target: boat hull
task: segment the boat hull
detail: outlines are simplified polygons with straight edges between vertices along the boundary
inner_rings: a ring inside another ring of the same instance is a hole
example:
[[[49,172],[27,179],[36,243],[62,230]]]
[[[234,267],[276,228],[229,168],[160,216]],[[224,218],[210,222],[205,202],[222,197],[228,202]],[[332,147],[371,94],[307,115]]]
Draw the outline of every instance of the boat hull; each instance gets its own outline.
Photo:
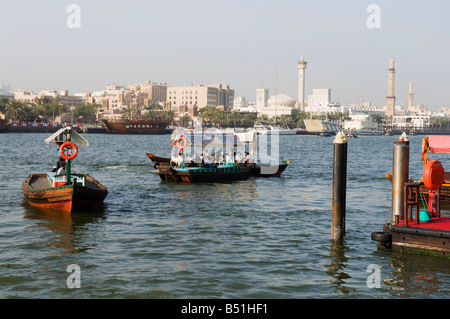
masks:
[[[244,180],[250,178],[251,167],[239,167],[238,169],[216,168],[196,168],[176,169],[168,165],[160,165],[158,168],[160,178],[164,181],[187,182],[223,182]]]
[[[66,185],[57,187],[51,187],[50,182],[46,181],[48,176],[44,173],[39,174],[31,174],[25,181],[22,186],[22,191],[28,203],[32,206],[48,209],[54,209],[69,212],[95,207],[102,204],[108,193],[107,189],[96,180],[88,175],[83,175],[86,180],[86,186],[82,186],[77,184]]]
[[[115,119],[110,120],[102,119],[107,129],[107,132],[113,134],[160,134],[164,133],[169,123],[163,120],[137,120]]]
[[[290,160],[286,160],[288,161],[283,161],[281,164],[268,166],[262,165],[253,165],[252,168],[251,172],[251,176],[258,177],[280,177],[280,176],[284,171],[290,163]]]

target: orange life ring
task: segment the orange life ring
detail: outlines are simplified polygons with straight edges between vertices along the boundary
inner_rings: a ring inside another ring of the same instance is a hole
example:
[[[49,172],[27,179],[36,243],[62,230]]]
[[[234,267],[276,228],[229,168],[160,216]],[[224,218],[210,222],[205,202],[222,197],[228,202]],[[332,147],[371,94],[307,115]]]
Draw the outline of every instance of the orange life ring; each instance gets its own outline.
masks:
[[[185,137],[184,136],[180,136],[182,137],[178,138],[177,143],[177,147],[180,149],[184,149],[186,147],[187,143],[187,141]],[[180,142],[184,142],[183,143],[181,147]]]
[[[61,157],[62,157],[67,160],[71,160],[75,158],[77,156],[78,152],[78,148],[76,144],[72,142],[64,142],[60,147],[59,152]],[[69,156],[64,153],[64,149],[68,148],[66,149],[72,149],[74,150],[73,154]]]
[[[427,163],[424,167],[423,172],[423,179],[425,187],[429,189],[430,190],[438,190],[442,185],[444,180],[445,174],[444,168],[440,162],[436,160],[432,160]]]

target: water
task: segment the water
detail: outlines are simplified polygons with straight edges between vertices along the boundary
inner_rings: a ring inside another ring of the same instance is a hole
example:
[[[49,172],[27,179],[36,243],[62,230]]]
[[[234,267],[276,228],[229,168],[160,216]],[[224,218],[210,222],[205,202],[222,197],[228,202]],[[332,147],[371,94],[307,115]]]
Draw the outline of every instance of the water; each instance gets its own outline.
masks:
[[[370,239],[371,232],[382,230],[382,225],[390,219],[391,185],[384,175],[391,172],[393,142],[397,137],[364,137],[348,140],[347,222],[344,244],[331,243],[331,203],[333,139],[310,136],[280,136],[280,151],[283,159],[293,159],[281,178],[255,179],[231,183],[207,184],[184,184],[161,182],[145,152],[168,156],[171,147],[169,135],[141,136],[127,136],[96,134],[85,135],[91,147],[81,149],[73,164],[74,171],[91,174],[110,190],[104,206],[97,211],[65,215],[43,212],[24,204],[21,185],[30,172],[46,172],[56,161],[55,146],[47,147],[43,140],[50,134],[0,134],[0,220],[0,298],[219,298],[271,298],[275,299],[332,298],[446,298],[450,296],[450,271],[448,258],[377,249],[377,243]],[[411,175],[419,176],[421,136],[411,136]],[[69,288],[67,266],[77,264],[81,272],[81,288]],[[380,267],[381,288],[370,288],[367,283],[369,265]]]

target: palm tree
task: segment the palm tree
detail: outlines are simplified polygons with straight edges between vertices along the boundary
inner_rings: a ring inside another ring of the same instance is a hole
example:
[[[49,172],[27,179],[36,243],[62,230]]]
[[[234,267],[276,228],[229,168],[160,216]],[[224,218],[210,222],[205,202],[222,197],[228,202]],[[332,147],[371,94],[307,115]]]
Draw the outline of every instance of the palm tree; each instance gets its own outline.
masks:
[[[183,126],[183,127],[187,125],[185,124],[188,124],[191,119],[188,114],[184,114],[180,119],[181,126]]]
[[[234,129],[236,127],[236,123],[238,123],[241,116],[239,112],[233,111],[231,113],[230,111],[229,118],[232,123],[233,121],[233,125]]]
[[[6,97],[0,97],[0,113],[4,113],[5,111],[6,106],[10,103],[10,99]]]
[[[134,118],[135,118],[137,112],[135,108],[129,105],[123,108],[122,109],[122,117],[130,120]]]
[[[23,107],[24,109],[24,104],[18,101],[10,101],[10,103],[6,106],[4,110],[5,112],[5,116],[11,119],[15,122],[17,122],[23,119],[24,117],[24,112]]]

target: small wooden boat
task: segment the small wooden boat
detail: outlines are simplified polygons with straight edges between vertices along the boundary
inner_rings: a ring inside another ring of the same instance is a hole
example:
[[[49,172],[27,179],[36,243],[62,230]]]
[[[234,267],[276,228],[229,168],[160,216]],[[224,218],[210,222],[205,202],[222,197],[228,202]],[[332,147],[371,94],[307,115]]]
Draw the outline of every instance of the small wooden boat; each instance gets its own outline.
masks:
[[[250,176],[255,177],[278,177],[282,174],[289,164],[290,164],[291,160],[286,160],[277,165],[264,165],[258,164],[260,165],[254,163],[246,166],[251,166]],[[163,175],[165,176],[168,175],[168,168],[170,165],[170,158],[163,157],[157,156],[151,153],[145,153],[153,163],[155,168],[164,171]],[[164,176],[163,180],[171,180],[165,177]]]
[[[102,203],[106,197],[108,192],[106,188],[95,179],[88,175],[84,174],[72,174],[74,182],[69,184],[62,182],[59,187],[55,179],[60,179],[66,177],[59,175],[53,175],[49,173],[30,174],[22,186],[22,190],[27,200],[30,205],[42,208],[48,208],[72,212],[72,211],[95,207]]]
[[[67,212],[71,212],[97,206],[102,204],[108,193],[107,188],[101,184],[94,178],[86,174],[78,174],[71,172],[71,161],[76,157],[78,150],[77,145],[71,140],[75,140],[81,146],[88,146],[88,141],[76,132],[72,131],[70,127],[66,127],[53,134],[53,135],[46,139],[46,143],[55,142],[58,147],[60,156],[67,161],[65,163],[66,168],[64,174],[58,174],[57,172],[37,173],[31,173],[22,185],[22,191],[27,201],[30,205],[42,208],[56,209]]]

